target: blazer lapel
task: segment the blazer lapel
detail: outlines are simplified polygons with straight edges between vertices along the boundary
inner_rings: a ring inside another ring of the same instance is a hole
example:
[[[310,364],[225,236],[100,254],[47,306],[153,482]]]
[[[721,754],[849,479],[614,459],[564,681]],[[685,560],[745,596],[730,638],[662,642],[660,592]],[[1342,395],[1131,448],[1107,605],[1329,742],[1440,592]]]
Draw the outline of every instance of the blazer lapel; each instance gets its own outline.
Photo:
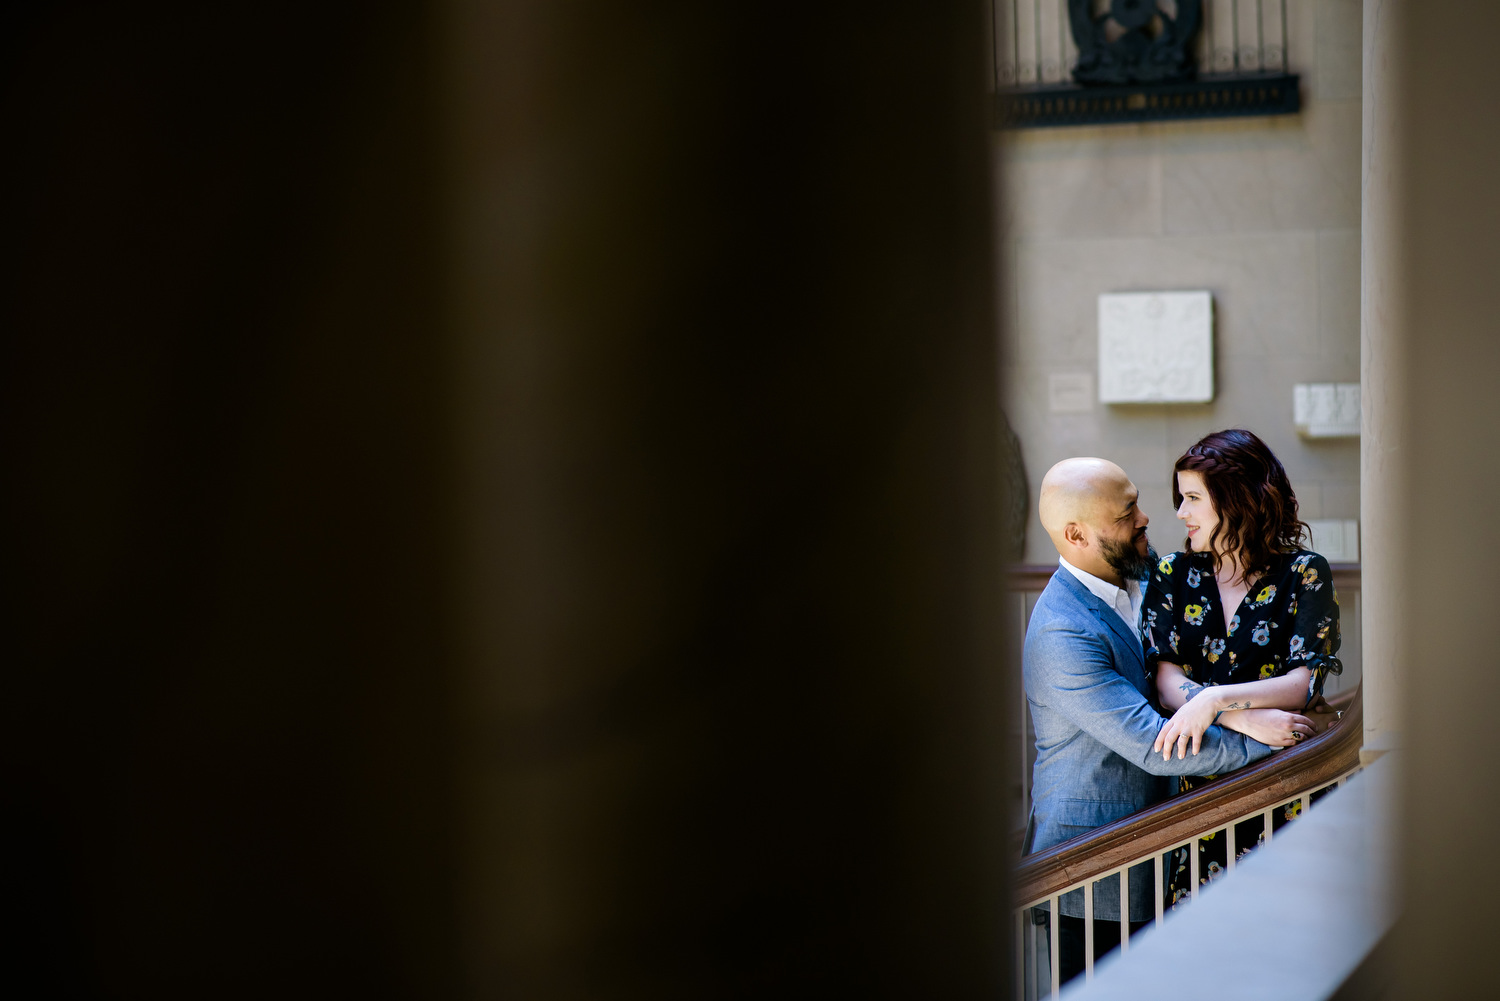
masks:
[[[1093,599],[1096,614],[1107,623],[1124,645],[1131,655],[1131,663],[1144,677],[1144,652],[1141,638],[1136,636],[1118,613],[1090,592],[1089,597]]]
[[[1085,605],[1113,632],[1130,656],[1129,664],[1137,670],[1144,682],[1145,661],[1142,640],[1136,636],[1117,612],[1065,570],[1060,569],[1057,573]]]

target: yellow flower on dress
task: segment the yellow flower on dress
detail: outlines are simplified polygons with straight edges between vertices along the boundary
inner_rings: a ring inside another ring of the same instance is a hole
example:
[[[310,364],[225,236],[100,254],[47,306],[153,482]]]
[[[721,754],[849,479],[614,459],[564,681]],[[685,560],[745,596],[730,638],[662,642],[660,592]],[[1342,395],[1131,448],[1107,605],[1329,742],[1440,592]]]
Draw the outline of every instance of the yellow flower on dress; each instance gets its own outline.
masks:
[[[1274,597],[1277,592],[1276,586],[1274,585],[1268,585],[1258,593],[1255,600],[1255,604],[1260,605],[1270,602]]]
[[[1308,586],[1314,584],[1318,579],[1318,572],[1316,568],[1307,568],[1302,576],[1302,581],[1304,586]]]
[[[1187,604],[1184,609],[1184,618],[1188,623],[1196,626],[1202,624],[1205,610],[1204,606],[1196,604]]]
[[[1294,820],[1302,811],[1302,802],[1300,799],[1286,805],[1283,811],[1283,816],[1286,821]]]
[[[1172,565],[1176,555],[1174,552],[1161,559],[1158,568],[1161,573],[1169,576],[1172,572]]]
[[[1273,664],[1265,664],[1260,669],[1259,675],[1260,679],[1267,679],[1273,676],[1275,665]]]

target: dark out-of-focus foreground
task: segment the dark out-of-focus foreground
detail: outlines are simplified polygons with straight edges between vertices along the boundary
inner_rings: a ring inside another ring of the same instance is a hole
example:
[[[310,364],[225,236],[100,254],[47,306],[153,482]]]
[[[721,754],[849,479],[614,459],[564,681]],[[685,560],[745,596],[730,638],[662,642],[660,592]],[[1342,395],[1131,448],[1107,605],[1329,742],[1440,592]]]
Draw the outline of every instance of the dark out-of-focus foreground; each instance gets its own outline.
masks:
[[[996,362],[981,12],[977,4],[726,6],[452,0],[446,4],[8,5],[0,28],[5,126],[2,428],[7,444],[5,783],[9,979],[39,985],[27,997],[975,997],[1005,982],[1005,679],[1000,657]]]
[[[6,996],[33,998],[1005,998],[1022,932],[1008,889],[1022,796],[1013,610],[1001,560],[1048,558],[1022,480],[1069,453],[1100,450],[1132,467],[1160,549],[1172,548],[1165,462],[1213,422],[1273,424],[1323,487],[1321,519],[1359,524],[1361,758],[1401,790],[1355,841],[1400,848],[1371,900],[1393,885],[1404,913],[1334,998],[1487,997],[1500,886],[1491,709],[1500,699],[1493,622],[1500,598],[1499,326],[1500,136],[1493,108],[1500,5],[1338,0],[1206,4],[1220,29],[1281,22],[1280,69],[1309,67],[1299,110],[1254,124],[1128,122],[1018,135],[994,131],[989,87],[1000,88],[1004,10],[1066,48],[1063,3],[800,4],[790,8],[556,0],[439,3],[7,4],[0,16],[0,432],[5,442],[3,797]],[[1221,398],[1194,411],[1122,407],[1092,393],[1097,295],[1143,289],[1213,291]],[[1084,989],[1226,993],[1287,925],[1267,920],[1210,976],[1191,979],[1144,944]],[[1292,385],[1351,385],[1358,327],[1359,452],[1292,431]],[[1288,912],[1323,891],[1313,877],[1286,892]],[[1304,943],[1326,957],[1344,928]],[[1300,335],[1337,328],[1336,351]]]

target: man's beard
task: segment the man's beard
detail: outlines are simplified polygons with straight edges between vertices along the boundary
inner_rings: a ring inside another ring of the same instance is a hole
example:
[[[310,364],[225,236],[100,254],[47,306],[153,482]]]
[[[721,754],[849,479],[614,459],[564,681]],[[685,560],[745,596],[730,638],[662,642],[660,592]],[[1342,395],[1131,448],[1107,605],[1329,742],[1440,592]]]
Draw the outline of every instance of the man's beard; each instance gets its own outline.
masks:
[[[1139,552],[1134,541],[1123,543],[1107,539],[1099,539],[1101,554],[1107,565],[1126,580],[1142,580],[1149,576],[1150,571],[1156,560],[1156,554],[1148,542],[1147,551],[1144,555]]]

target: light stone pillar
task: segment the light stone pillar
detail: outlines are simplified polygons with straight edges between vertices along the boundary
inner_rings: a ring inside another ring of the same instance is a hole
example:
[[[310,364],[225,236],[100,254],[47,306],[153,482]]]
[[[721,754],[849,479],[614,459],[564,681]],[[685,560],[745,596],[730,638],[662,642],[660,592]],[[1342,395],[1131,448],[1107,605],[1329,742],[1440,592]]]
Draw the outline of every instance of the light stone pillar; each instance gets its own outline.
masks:
[[[1402,364],[1407,398],[1401,478],[1408,483],[1410,516],[1402,525],[1404,678],[1402,765],[1407,775],[1403,809],[1405,928],[1397,937],[1400,975],[1362,996],[1401,999],[1496,997],[1495,944],[1500,935],[1500,868],[1490,864],[1500,823],[1500,777],[1493,711],[1500,702],[1496,617],[1500,602],[1500,466],[1495,439],[1500,426],[1500,342],[1495,301],[1500,242],[1500,130],[1496,128],[1494,39],[1500,35],[1500,5],[1488,0],[1423,5],[1400,26],[1401,179],[1401,343],[1392,361]]]
[[[1401,0],[1365,0],[1363,26],[1363,97],[1361,255],[1361,406],[1362,655],[1365,744],[1362,756],[1367,761],[1400,742],[1403,650],[1401,574],[1398,551],[1406,507],[1402,477],[1407,409],[1400,324],[1404,241],[1400,238],[1401,144],[1403,132],[1398,97]]]

